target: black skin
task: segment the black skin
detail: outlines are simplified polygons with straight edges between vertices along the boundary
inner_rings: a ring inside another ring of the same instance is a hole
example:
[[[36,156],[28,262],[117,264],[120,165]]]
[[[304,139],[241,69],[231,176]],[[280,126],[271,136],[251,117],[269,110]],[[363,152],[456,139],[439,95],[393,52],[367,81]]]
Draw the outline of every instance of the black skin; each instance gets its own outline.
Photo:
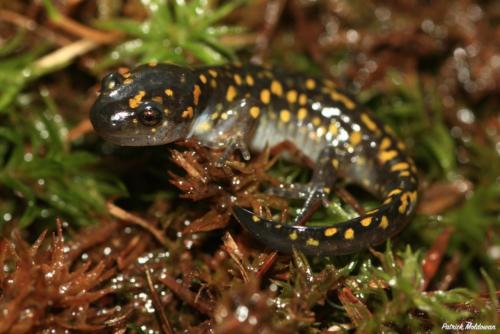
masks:
[[[299,221],[319,202],[328,203],[328,194],[339,178],[360,185],[383,201],[382,205],[364,215],[330,227],[312,227],[281,224],[258,217],[246,209],[235,207],[234,214],[238,221],[258,239],[272,248],[285,252],[296,248],[310,255],[339,255],[352,253],[383,242],[403,229],[415,207],[417,196],[417,177],[414,163],[404,154],[404,147],[379,120],[350,95],[326,80],[254,66],[230,65],[192,69],[166,64],[150,64],[140,66],[127,73],[111,73],[103,79],[101,93],[91,111],[91,121],[97,132],[106,139],[118,145],[141,146],[160,145],[192,137],[208,147],[216,147],[225,149],[220,165],[235,150],[239,150],[247,161],[250,157],[249,148],[260,150],[266,144],[273,145],[284,139],[292,142],[317,164],[311,180],[307,185],[286,185],[270,191],[287,197],[305,199],[304,207],[295,222]]]
[[[104,77],[101,84],[101,92],[91,110],[90,117],[95,130],[104,138],[115,144],[129,146],[144,146],[159,145],[172,142],[185,137],[191,123],[191,119],[181,118],[182,112],[192,105],[193,97],[192,90],[195,80],[193,72],[185,68],[173,65],[159,64],[153,67],[149,65],[142,65],[124,75],[117,72],[111,73]],[[136,107],[132,109],[129,101],[141,93],[145,93]],[[176,94],[172,98],[168,98],[165,93],[165,89],[169,89]],[[161,126],[166,120],[169,126]],[[162,97],[161,101],[153,98]]]

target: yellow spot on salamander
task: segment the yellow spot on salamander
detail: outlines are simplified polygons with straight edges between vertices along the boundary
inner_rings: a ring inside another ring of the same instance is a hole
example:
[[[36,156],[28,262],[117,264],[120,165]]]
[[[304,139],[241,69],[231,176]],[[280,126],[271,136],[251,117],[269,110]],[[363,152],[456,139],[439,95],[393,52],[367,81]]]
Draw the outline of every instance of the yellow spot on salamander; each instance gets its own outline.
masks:
[[[348,240],[354,239],[355,233],[353,229],[352,228],[348,228],[345,232],[344,234],[344,238]]]
[[[334,235],[338,232],[338,229],[334,227],[329,227],[331,228],[327,228],[324,232],[324,234],[326,237],[330,237]]]
[[[386,137],[384,138],[383,138],[380,144],[380,150],[384,151],[388,149],[391,145],[391,139],[387,137]]]
[[[354,109],[355,105],[355,103],[349,98],[347,96],[340,93],[336,91],[332,91],[330,94],[330,97],[335,101],[340,102],[348,109]]]
[[[378,158],[381,163],[385,163],[390,160],[394,158],[398,155],[398,152],[394,150],[389,150],[391,151],[383,151],[379,153]]]
[[[391,127],[387,125],[384,125],[384,128],[387,133],[391,135],[394,135],[395,134]]]
[[[159,96],[156,96],[151,99],[152,100],[159,103],[159,104],[163,104],[163,97]]]
[[[249,86],[253,86],[254,84],[254,80],[252,76],[250,75],[246,75],[246,82]]]
[[[372,220],[372,217],[365,217],[367,218],[363,218],[360,223],[361,223],[362,226],[367,227],[371,224]]]
[[[416,202],[417,198],[417,196],[418,196],[416,191],[412,191],[414,192],[410,192],[409,195],[410,200],[412,203]]]
[[[241,85],[242,83],[242,79],[240,75],[239,74],[235,74],[234,76],[234,80],[237,85]]]
[[[336,136],[338,133],[338,128],[335,122],[332,122],[329,127],[329,132],[332,136]]]
[[[298,97],[297,91],[293,90],[291,90],[287,92],[286,96],[288,103],[292,104],[296,102],[297,100],[297,95]]]
[[[382,216],[379,226],[380,227],[383,229],[386,229],[388,227],[389,223],[387,218],[384,214],[384,216]]]
[[[298,120],[302,121],[303,120],[306,118],[308,113],[306,108],[300,108],[298,111],[298,112],[297,116]]]
[[[316,83],[313,79],[310,79],[306,80],[306,88],[310,90],[314,89],[316,87]]]
[[[339,160],[337,159],[333,159],[331,160],[332,166],[333,166],[335,170],[337,170],[339,166]]]
[[[310,133],[309,131],[309,139],[313,141],[316,141],[318,138],[317,133],[315,131],[311,131]]]
[[[259,117],[260,113],[260,108],[256,106],[252,106],[254,107],[251,107],[249,111],[252,118],[257,119]]]
[[[322,126],[320,126],[319,128],[318,126],[317,133],[318,137],[323,137],[321,136],[325,135],[326,131],[326,128]]]
[[[402,177],[406,177],[410,176],[410,172],[405,170],[405,171],[400,172],[399,176]]]
[[[299,99],[299,104],[302,105],[306,105],[308,99],[306,95],[304,94],[300,94]]]
[[[228,102],[232,102],[236,96],[237,95],[237,91],[235,87],[231,85],[230,85],[227,90],[226,95],[226,99]]]
[[[315,239],[311,238],[309,238],[306,242],[307,245],[311,246],[315,246],[315,247],[319,246],[319,241]]]
[[[212,120],[216,120],[219,116],[219,113],[218,112],[214,112],[214,113],[210,115],[210,119]]]
[[[209,72],[209,74],[214,78],[216,78],[218,74],[215,70],[211,69],[207,71]]]
[[[164,91],[167,96],[172,97],[174,93],[172,89],[168,88],[166,89],[164,90],[166,91]]]
[[[362,115],[361,113],[361,121],[365,124],[367,128],[373,132],[377,131],[378,129],[377,125],[375,123],[367,114],[363,113]]]
[[[211,122],[207,121],[205,121],[196,126],[196,130],[199,132],[206,132],[212,129],[212,125]]]
[[[115,81],[111,81],[111,83],[110,81],[107,87],[108,90],[111,90],[115,88],[116,84],[116,83]]]
[[[198,105],[199,99],[201,93],[201,89],[200,89],[199,85],[195,84],[194,86],[193,93],[193,97],[194,105]]]
[[[318,126],[321,124],[321,119],[318,117],[314,117],[312,120],[313,125]]]
[[[253,222],[257,223],[261,220],[260,219],[258,216],[254,215],[252,215],[252,218]]]
[[[217,81],[213,79],[210,81],[210,85],[212,88],[216,88],[217,86]]]
[[[290,121],[291,115],[289,111],[287,110],[282,110],[280,113],[280,120],[284,123],[286,123]]]
[[[183,117],[181,118],[192,118],[193,116],[193,109],[190,105],[185,111],[184,110],[181,116]]]
[[[350,139],[349,139],[352,146],[356,146],[361,142],[362,138],[361,132],[357,131],[353,131],[350,136]]]
[[[202,83],[205,84],[207,83],[207,79],[205,75],[204,74],[200,74],[199,78]]]
[[[396,164],[391,167],[391,171],[400,171],[409,169],[409,164],[405,162],[401,162]]]
[[[269,104],[270,100],[270,91],[267,89],[263,89],[260,94],[260,98],[263,104]]]
[[[271,92],[276,95],[278,96],[282,96],[283,92],[282,86],[280,82],[276,80],[273,80],[271,84]]]
[[[417,172],[416,166],[412,163],[411,167],[411,171],[416,174]]]
[[[289,234],[289,238],[292,240],[296,240],[298,237],[297,232],[295,231]]]
[[[123,84],[127,85],[133,83],[133,79],[131,78],[126,78],[128,79],[124,80]]]
[[[391,196],[396,195],[402,192],[402,190],[398,188],[391,190],[388,194],[389,198]]]
[[[398,209],[401,214],[404,214],[406,212],[408,205],[409,195],[408,193],[404,193],[401,197],[401,204]]]
[[[141,102],[142,99],[145,95],[146,94],[145,91],[139,91],[139,93],[133,97],[134,98],[129,99],[129,107],[133,109],[137,108]]]

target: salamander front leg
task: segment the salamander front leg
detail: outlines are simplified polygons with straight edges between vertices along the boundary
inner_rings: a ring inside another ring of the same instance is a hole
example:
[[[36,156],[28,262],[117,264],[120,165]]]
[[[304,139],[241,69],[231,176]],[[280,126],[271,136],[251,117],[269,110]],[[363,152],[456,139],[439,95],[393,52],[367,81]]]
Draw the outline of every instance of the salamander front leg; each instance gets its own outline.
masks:
[[[257,101],[253,98],[245,98],[231,103],[224,111],[218,112],[205,112],[198,117],[192,128],[190,135],[195,137],[204,145],[213,148],[223,149],[223,155],[217,160],[216,165],[222,167],[233,152],[239,150],[245,160],[250,160],[250,153],[247,144],[250,140],[252,136],[256,126],[260,112],[260,108]]]
[[[251,157],[246,141],[244,136],[237,136],[231,138],[225,143],[226,147],[221,157],[217,160],[216,165],[218,167],[223,167],[228,158],[234,151],[239,150],[244,160],[248,161]]]

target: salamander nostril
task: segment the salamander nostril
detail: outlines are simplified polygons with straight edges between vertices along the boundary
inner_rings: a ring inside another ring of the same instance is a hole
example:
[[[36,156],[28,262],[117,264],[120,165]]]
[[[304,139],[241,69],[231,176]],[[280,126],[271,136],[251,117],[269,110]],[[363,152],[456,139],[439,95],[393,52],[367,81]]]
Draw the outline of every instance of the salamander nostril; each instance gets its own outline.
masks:
[[[114,89],[118,87],[124,80],[123,76],[116,72],[114,72],[107,75],[102,79],[101,86],[101,91],[106,91]]]

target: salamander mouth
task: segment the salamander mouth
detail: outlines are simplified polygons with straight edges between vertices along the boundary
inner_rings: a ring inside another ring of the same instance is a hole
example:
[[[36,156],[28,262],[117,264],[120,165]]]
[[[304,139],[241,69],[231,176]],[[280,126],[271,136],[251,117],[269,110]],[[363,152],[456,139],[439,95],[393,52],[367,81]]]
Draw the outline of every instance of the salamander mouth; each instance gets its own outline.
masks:
[[[163,145],[164,143],[158,140],[155,136],[149,135],[134,135],[122,134],[118,135],[108,134],[103,134],[99,133],[100,136],[107,141],[113,144],[121,146],[154,146]]]
[[[140,134],[133,133],[133,119],[134,115],[131,111],[121,105],[121,102],[106,102],[101,99],[98,99],[91,109],[90,115],[90,119],[94,129],[101,137],[117,145],[138,146],[142,145],[141,142],[145,142]]]

